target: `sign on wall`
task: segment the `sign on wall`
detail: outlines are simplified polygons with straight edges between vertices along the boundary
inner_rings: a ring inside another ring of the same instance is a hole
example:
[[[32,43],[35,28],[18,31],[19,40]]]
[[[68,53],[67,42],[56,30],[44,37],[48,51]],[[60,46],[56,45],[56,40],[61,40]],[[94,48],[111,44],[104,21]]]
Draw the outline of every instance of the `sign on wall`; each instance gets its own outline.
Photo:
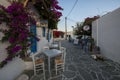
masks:
[[[82,28],[86,31],[88,31],[90,28],[90,26],[88,25],[86,25]]]

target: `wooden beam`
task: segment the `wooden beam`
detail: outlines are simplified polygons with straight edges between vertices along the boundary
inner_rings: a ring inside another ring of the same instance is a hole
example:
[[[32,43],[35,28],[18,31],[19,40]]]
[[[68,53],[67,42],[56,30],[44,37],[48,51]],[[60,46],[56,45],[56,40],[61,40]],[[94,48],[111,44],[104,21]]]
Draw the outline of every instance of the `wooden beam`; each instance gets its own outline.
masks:
[[[29,0],[25,0],[23,4],[23,5],[25,8]]]

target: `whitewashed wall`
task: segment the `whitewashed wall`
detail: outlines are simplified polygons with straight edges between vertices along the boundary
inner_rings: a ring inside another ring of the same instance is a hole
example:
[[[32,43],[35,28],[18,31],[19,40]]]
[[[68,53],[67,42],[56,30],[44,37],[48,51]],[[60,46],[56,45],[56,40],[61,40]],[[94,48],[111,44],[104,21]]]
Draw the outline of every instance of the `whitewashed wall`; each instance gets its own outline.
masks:
[[[5,6],[6,7],[11,4],[8,2],[6,1],[8,0],[0,0],[0,4]]]
[[[5,43],[0,42],[0,63],[2,61],[7,57],[7,53],[6,49],[9,44],[8,42],[3,42]],[[0,25],[0,29],[6,29],[7,28],[5,23],[3,23]],[[1,40],[3,36],[4,36],[2,32],[0,32],[0,40]]]
[[[98,47],[99,45],[101,49],[101,53],[105,56],[115,61],[120,63],[120,8],[119,8],[115,10],[114,11],[107,14],[103,16],[97,20],[93,22],[92,27],[93,27],[92,30],[93,31],[92,34],[93,38],[94,38],[98,45]]]
[[[47,42],[46,37],[43,37],[42,34],[42,29],[43,28],[39,27],[37,29],[37,35],[39,39],[40,37],[40,41],[37,42],[37,48],[38,52],[41,52],[44,46],[48,45],[48,40]],[[45,31],[47,32],[47,30]],[[46,33],[46,34],[47,34],[48,33]]]
[[[5,48],[10,44],[8,43],[1,43],[0,41],[0,62],[5,59],[7,55],[6,52]],[[0,5],[4,5],[6,7],[9,5],[11,5],[5,0],[0,0]],[[5,28],[6,26],[4,23],[0,25],[0,28]],[[0,31],[0,39],[1,39],[3,35]]]
[[[17,57],[15,58],[2,68],[0,70],[0,80],[16,80],[17,77],[24,71],[26,66],[25,65],[24,61]]]

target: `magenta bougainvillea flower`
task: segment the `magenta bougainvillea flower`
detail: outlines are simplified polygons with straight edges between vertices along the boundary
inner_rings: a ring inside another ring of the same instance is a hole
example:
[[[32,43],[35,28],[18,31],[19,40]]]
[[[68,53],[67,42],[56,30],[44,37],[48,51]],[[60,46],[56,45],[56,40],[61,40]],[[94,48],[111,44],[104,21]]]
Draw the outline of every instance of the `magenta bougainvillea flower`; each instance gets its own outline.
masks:
[[[13,54],[17,52],[22,49],[22,46],[14,46],[11,50],[12,54]]]
[[[62,15],[62,13],[58,10],[63,10],[63,8],[58,5],[58,1],[56,0],[52,0],[52,7],[51,12],[53,13],[55,17],[54,18],[57,22]]]
[[[15,42],[15,38],[14,37],[10,37],[9,40],[10,43],[14,43]]]

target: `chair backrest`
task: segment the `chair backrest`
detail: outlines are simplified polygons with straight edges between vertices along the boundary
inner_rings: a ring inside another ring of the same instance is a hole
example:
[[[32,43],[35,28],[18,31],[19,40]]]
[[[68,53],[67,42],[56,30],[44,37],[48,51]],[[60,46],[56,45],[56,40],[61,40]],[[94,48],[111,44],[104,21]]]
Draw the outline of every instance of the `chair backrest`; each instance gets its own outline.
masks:
[[[35,59],[36,55],[40,54],[38,53],[34,53],[36,54],[32,54],[32,58],[34,67],[35,70],[35,63],[36,57]],[[36,75],[35,71],[34,72]]]
[[[40,53],[41,52],[37,52],[33,54],[32,53],[32,58],[35,60],[42,58],[44,58],[44,54]]]
[[[60,49],[62,53],[62,58],[65,62],[66,52],[66,48],[65,47],[61,47]]]

